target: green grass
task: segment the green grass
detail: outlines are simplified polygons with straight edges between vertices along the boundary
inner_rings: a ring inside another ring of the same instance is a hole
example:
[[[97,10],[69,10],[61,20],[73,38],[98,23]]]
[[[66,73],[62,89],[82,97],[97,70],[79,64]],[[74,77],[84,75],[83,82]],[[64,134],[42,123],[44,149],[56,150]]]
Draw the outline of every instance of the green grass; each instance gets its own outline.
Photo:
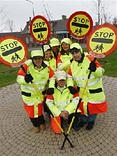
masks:
[[[0,64],[0,87],[7,86],[7,85],[15,83],[16,81],[17,70],[19,69],[15,68],[8,67],[2,64]]]
[[[105,75],[115,77],[117,77],[117,49],[115,52],[100,60],[100,61],[102,64],[105,70],[104,76]]]
[[[16,77],[18,69],[19,68],[14,68],[8,67],[2,64],[0,64],[0,87],[7,86],[7,85],[12,84],[16,82]],[[115,52],[108,56],[104,58],[99,60],[103,66],[105,70],[105,71],[104,75],[108,76],[117,77],[117,49]]]

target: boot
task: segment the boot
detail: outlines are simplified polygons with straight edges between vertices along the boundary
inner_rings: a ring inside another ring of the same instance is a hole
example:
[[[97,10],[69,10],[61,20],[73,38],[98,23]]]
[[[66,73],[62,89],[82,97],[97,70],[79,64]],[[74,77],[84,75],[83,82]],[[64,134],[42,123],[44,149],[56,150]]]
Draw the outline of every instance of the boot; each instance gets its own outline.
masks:
[[[75,131],[79,131],[81,127],[82,128],[85,124],[86,123],[80,122],[73,124],[73,126],[72,126]]]
[[[41,124],[40,127],[41,130],[45,130],[46,128],[45,123],[43,124]]]
[[[81,121],[80,114],[76,114],[76,117],[75,118],[72,126],[75,131],[79,131],[81,127]]]
[[[87,124],[84,122],[80,122],[80,126],[81,128],[85,126],[83,125]]]
[[[86,130],[89,130],[93,129],[94,126],[94,122],[89,122],[86,127]]]

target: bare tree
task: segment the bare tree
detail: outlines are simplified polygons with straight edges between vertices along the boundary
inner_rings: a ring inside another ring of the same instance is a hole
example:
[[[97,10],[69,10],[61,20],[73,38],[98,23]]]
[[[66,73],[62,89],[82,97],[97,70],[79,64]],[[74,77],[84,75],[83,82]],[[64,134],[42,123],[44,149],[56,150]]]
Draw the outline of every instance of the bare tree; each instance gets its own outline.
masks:
[[[8,31],[13,32],[14,24],[13,25],[13,20],[9,19],[5,12],[4,7],[3,7],[1,8],[0,9],[0,32]]]
[[[6,28],[6,24],[5,26],[6,20],[6,19],[3,8],[0,8],[0,32],[3,32]]]
[[[97,14],[97,20],[96,25],[99,25],[105,23],[112,23],[112,17],[111,13],[108,12],[108,9],[106,9],[107,5],[106,7],[105,2],[104,0],[95,0],[94,2]]]
[[[12,32],[13,32],[14,25],[13,20],[8,19],[7,22],[7,26],[11,33]]]
[[[101,24],[106,23],[112,23],[112,17],[111,12],[110,14],[106,8],[105,10],[105,7],[103,3],[102,2],[101,13]]]
[[[98,26],[100,24],[101,20],[100,16],[101,6],[101,0],[97,0],[97,4],[98,16],[98,22],[97,20]]]
[[[99,25],[101,21],[101,6],[102,0],[95,0],[93,1],[94,5],[94,9],[93,7],[92,11],[93,13],[95,9],[96,15],[96,25]]]

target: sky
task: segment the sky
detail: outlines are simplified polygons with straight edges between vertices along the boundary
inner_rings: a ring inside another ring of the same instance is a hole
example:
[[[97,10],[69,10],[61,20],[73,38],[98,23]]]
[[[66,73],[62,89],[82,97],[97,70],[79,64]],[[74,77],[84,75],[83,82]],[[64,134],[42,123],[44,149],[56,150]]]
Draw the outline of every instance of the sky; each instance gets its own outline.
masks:
[[[69,18],[71,14],[77,11],[85,11],[88,13],[89,13],[95,23],[97,20],[97,1],[99,0],[0,0],[0,32],[3,32],[10,31],[9,26],[10,24],[12,27],[14,32],[15,31],[19,31],[25,27],[26,23],[29,19],[29,17],[32,17],[33,19],[33,14],[37,15],[41,15],[48,19],[53,20],[61,19],[62,15],[66,15],[68,19]],[[101,0],[101,8],[100,12],[102,12],[102,14],[106,14],[107,18],[107,19],[111,21],[114,17],[117,17],[117,10],[116,12],[117,4],[117,0]]]

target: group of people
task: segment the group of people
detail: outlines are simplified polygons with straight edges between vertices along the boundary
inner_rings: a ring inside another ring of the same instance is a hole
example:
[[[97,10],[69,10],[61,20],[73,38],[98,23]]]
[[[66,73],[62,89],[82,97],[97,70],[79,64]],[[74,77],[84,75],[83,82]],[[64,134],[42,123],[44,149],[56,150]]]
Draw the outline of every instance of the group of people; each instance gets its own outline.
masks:
[[[71,38],[64,38],[60,41],[56,38],[51,38],[48,45],[44,45],[41,49],[31,51],[31,58],[24,63],[21,67],[18,72],[17,79],[18,84],[21,86],[21,91],[23,102],[24,107],[33,125],[32,131],[36,132],[40,132],[40,130],[45,130],[46,126],[44,115],[45,111],[50,117],[50,123],[52,131],[57,134],[61,134],[61,130],[58,124],[62,127],[65,119],[70,124],[72,118],[75,114],[75,119],[71,127],[77,132],[81,127],[86,126],[86,130],[91,130],[94,126],[97,114],[107,112],[107,104],[105,96],[102,82],[102,78],[104,70],[99,62],[93,58],[90,54],[83,52],[83,50],[79,43],[72,43]]]

